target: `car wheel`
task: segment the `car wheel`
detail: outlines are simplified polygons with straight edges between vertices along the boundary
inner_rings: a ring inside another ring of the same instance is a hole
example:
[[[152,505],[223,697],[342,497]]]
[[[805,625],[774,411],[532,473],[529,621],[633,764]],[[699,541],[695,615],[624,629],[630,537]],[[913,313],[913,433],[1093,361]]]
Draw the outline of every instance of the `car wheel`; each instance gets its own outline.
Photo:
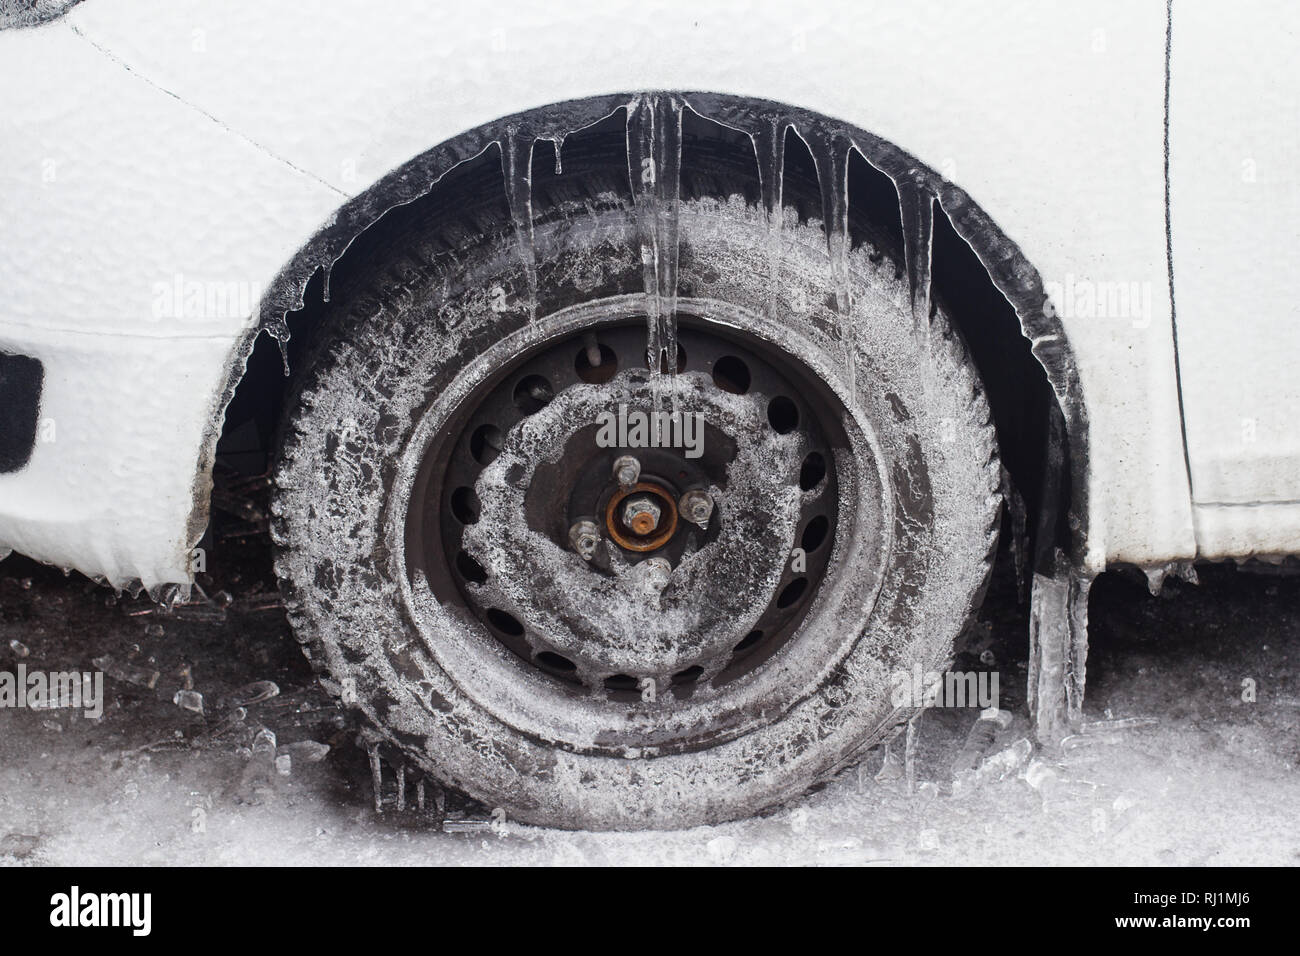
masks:
[[[335,690],[422,770],[522,822],[592,830],[673,827],[731,820],[788,800],[859,758],[915,710],[895,694],[899,675],[942,668],[989,574],[1000,506],[997,445],[978,377],[940,307],[927,331],[914,329],[906,282],[897,263],[867,242],[848,255],[847,278],[833,266],[824,231],[786,206],[779,229],[722,167],[680,199],[675,370],[646,361],[647,310],[636,203],[590,169],[552,203],[537,202],[527,268],[509,216],[476,215],[473,228],[430,225],[391,244],[329,309],[326,336],[286,424],[273,509],[278,571],[295,632]],[[634,431],[638,415],[659,407],[669,436]],[[852,310],[839,309],[846,283]]]

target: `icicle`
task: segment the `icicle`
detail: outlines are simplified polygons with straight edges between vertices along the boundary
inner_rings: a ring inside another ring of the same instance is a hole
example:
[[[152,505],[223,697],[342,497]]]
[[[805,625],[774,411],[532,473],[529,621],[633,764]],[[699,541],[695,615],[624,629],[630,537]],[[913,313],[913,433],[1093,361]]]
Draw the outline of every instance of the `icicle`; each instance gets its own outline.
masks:
[[[650,370],[653,408],[662,407],[662,369],[666,368],[675,409],[677,360],[676,313],[680,195],[682,100],[667,94],[641,96],[628,107],[626,131],[630,178],[638,215],[638,229],[647,306],[647,359]]]
[[[767,307],[769,318],[774,319],[777,314],[780,274],[780,239],[783,226],[783,183],[786,131],[789,125],[788,119],[777,117],[760,125],[755,133],[751,134],[758,162],[762,200],[767,217],[768,230],[767,237],[768,281]]]
[[[840,332],[845,353],[844,362],[847,389],[850,401],[854,398],[856,387],[856,327],[852,317],[849,265],[850,238],[848,232],[848,158],[852,143],[846,136],[810,130],[806,140],[812,149],[822,195],[823,219],[831,262],[837,310],[840,314]]]
[[[286,325],[282,333],[278,327],[274,327],[268,330],[277,343],[282,360],[283,370],[284,377],[288,378],[291,374],[288,352],[288,330]]]
[[[925,188],[922,180],[912,171],[911,177],[895,182],[899,197],[903,231],[905,260],[914,328],[919,332],[924,332],[928,340],[931,304],[931,269],[933,230],[933,197]]]
[[[382,814],[382,769],[378,743],[368,742],[366,746],[371,772],[374,808],[375,814]]]
[[[656,196],[654,149],[655,100],[641,96],[627,107],[626,134],[630,181],[635,204],[638,208],[638,241],[643,269],[643,280],[646,297],[647,327],[646,360],[650,373],[655,408],[659,406],[658,377],[661,347],[659,312],[657,253],[657,218],[652,214]]]
[[[506,141],[502,146],[503,167],[508,205],[518,241],[528,287],[530,319],[536,319],[538,289],[532,208],[532,160],[535,138],[511,126],[507,131]]]
[[[1023,604],[1027,595],[1025,570],[1028,566],[1029,544],[1029,536],[1027,530],[1027,507],[1007,468],[1001,467],[1001,493],[1011,520],[1011,535],[1010,542],[1015,572],[1017,603]]]
[[[661,342],[670,379],[673,407],[676,411],[678,358],[677,324],[676,317],[679,255],[679,231],[683,102],[671,97],[660,101],[661,122],[657,124],[661,132],[657,139],[660,154],[656,157],[658,198],[655,204],[659,250],[658,295],[661,303],[660,318],[662,329]]]
[[[565,137],[562,133],[549,138],[554,145],[555,161],[555,175],[559,176],[563,174],[562,161],[562,150],[564,143]]]
[[[931,286],[934,201],[932,194],[926,189],[919,171],[912,169],[905,178],[896,179],[895,184],[899,197],[904,243],[904,254],[914,331],[922,337],[922,343],[929,361],[931,325],[930,320],[932,285]],[[925,380],[927,394],[932,387],[931,378],[927,376]]]

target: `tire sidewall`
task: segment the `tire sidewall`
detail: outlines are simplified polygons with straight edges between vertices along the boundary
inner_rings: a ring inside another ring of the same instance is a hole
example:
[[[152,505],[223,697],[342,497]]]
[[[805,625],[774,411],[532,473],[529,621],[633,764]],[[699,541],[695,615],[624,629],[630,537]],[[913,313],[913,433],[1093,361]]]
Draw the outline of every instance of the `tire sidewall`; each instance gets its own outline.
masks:
[[[997,511],[997,464],[988,412],[959,342],[940,314],[926,336],[913,330],[904,284],[892,262],[860,249],[850,257],[857,387],[847,396],[842,364],[846,344],[834,303],[831,261],[820,229],[788,219],[775,237],[755,208],[736,199],[691,201],[682,208],[679,283],[684,293],[782,317],[826,357],[819,370],[873,427],[892,516],[888,557],[860,632],[847,635],[848,652],[797,704],[750,734],[709,749],[665,756],[616,758],[579,752],[524,734],[485,711],[440,666],[419,637],[404,560],[394,549],[395,530],[404,519],[397,462],[410,453],[420,415],[474,357],[505,337],[528,349],[545,338],[545,321],[534,322],[515,236],[493,236],[450,269],[428,268],[421,281],[394,296],[382,271],[333,313],[334,340],[310,375],[286,440],[276,502],[280,571],[297,629],[329,667],[331,686],[432,774],[522,822],[594,829],[670,827],[723,821],[785,801],[852,761],[914,711],[890,700],[889,683],[894,674],[942,669],[988,571]],[[635,294],[643,283],[632,211],[617,207],[569,213],[537,228],[536,253],[542,292],[538,316],[593,298]],[[770,281],[773,241],[780,264],[779,282]]]

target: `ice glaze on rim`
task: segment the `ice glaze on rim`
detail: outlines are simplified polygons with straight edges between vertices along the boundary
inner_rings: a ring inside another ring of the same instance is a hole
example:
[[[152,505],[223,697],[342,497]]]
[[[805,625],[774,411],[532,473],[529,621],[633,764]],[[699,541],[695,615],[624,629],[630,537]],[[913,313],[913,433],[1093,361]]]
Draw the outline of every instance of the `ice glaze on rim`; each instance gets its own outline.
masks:
[[[391,522],[404,557],[413,618],[431,652],[462,688],[485,708],[518,729],[578,750],[691,750],[736,735],[804,696],[846,651],[870,611],[888,542],[890,504],[870,430],[826,382],[835,359],[811,348],[796,356],[775,342],[802,344],[761,317],[718,302],[680,302],[682,353],[676,389],[678,411],[705,415],[704,450],[694,462],[677,449],[600,448],[593,439],[600,410],[651,408],[649,372],[635,361],[645,337],[637,296],[627,296],[573,307],[545,318],[483,353],[426,412],[405,458]],[[717,505],[705,529],[680,520],[661,545],[644,551],[623,547],[609,534],[591,562],[576,554],[565,536],[572,520],[585,514],[603,519],[620,490],[609,466],[618,455],[641,452],[643,481],[671,500],[690,488],[708,488]],[[646,584],[650,559],[667,560],[673,572],[659,587]],[[586,362],[593,332],[611,376]],[[855,588],[834,585],[845,574],[856,576]]]

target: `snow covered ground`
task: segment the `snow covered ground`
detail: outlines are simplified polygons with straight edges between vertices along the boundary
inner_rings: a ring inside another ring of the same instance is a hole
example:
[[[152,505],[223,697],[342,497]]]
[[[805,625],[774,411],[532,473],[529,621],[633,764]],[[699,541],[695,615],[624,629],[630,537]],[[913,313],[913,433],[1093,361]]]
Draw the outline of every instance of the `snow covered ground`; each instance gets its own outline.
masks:
[[[794,804],[757,819],[672,833],[592,834],[539,829],[498,821],[454,796],[447,805],[461,832],[437,832],[424,814],[392,807],[393,772],[385,767],[389,803],[380,817],[372,811],[369,771],[353,726],[318,689],[274,603],[256,539],[229,544],[224,574],[206,580],[234,597],[228,608],[182,608],[174,617],[145,612],[152,606],[12,556],[0,564],[0,671],[91,670],[104,663],[106,709],[97,721],[72,710],[0,709],[0,864],[815,864],[1296,864],[1300,859],[1300,774],[1300,577],[1205,566],[1199,587],[1173,581],[1155,598],[1138,582],[1107,575],[1093,589],[1087,718],[1105,724],[1057,754],[1040,755],[1028,782],[1021,763],[1003,778],[952,791],[950,765],[976,715],[972,710],[933,710],[922,720],[915,791],[877,754]],[[1024,705],[1025,615],[1007,581],[1000,581],[965,644],[970,653],[991,652],[1002,679],[1002,704],[1017,716],[995,743],[995,753],[1029,734]],[[281,759],[248,750],[254,732],[264,726],[275,733]],[[189,687],[203,697],[203,715],[178,705],[177,692]],[[307,745],[308,740],[332,748],[318,763]],[[249,703],[265,691],[269,679],[280,693]],[[1155,719],[1135,727],[1121,722],[1133,716]]]

